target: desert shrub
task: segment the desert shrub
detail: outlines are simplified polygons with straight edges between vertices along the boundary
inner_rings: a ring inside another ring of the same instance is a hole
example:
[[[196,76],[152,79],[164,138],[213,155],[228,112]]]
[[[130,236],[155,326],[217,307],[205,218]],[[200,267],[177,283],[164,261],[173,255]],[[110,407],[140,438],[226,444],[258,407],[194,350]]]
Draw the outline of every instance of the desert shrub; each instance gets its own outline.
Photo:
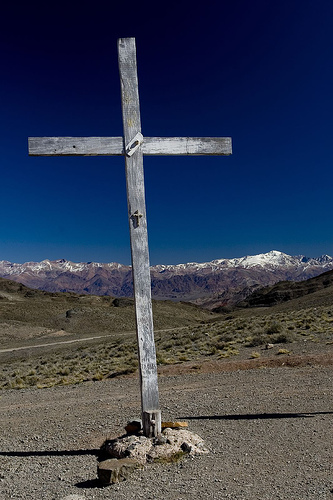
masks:
[[[160,351],[157,351],[156,354],[156,359],[157,365],[167,364],[166,358],[164,354]]]
[[[291,333],[281,333],[270,338],[270,342],[275,344],[282,343],[290,343],[294,341],[295,339],[295,335]]]
[[[279,352],[278,350],[277,355],[290,354],[290,351],[287,349],[279,349]]]
[[[239,320],[235,321],[235,329],[238,330],[242,330],[246,328],[247,324],[247,322],[246,321],[242,319],[243,320]]]
[[[69,367],[65,367],[61,368],[58,372],[58,375],[65,376],[69,375],[70,374],[70,370]]]
[[[198,340],[202,337],[202,332],[197,330],[198,331],[192,331],[190,334],[190,339],[194,342]]]
[[[224,333],[219,335],[219,341],[222,342],[229,342],[233,340],[234,340],[234,335],[230,333]]]
[[[268,339],[266,335],[262,334],[256,334],[258,335],[254,335],[251,339],[251,336],[245,345],[247,346],[245,347],[254,347],[262,345],[266,343],[267,343]]]
[[[162,353],[158,352],[156,355],[156,359],[157,365],[162,365],[173,364],[176,362],[175,358],[171,358],[167,357]]]
[[[280,333],[282,330],[282,324],[276,321],[272,321],[267,327],[265,331],[265,333],[269,335],[277,333]]]
[[[12,388],[19,389],[20,389],[26,386],[25,381],[20,377],[16,377],[15,380],[13,380],[11,384]]]
[[[229,346],[225,347],[223,351],[219,353],[219,358],[228,358],[239,354],[239,350],[237,349],[233,346],[227,345]]]
[[[37,384],[38,380],[39,380],[37,376],[30,376],[25,378],[25,381],[28,386],[35,386]]]
[[[171,340],[164,342],[162,345],[163,349],[168,350],[170,350],[175,345],[173,340]]]

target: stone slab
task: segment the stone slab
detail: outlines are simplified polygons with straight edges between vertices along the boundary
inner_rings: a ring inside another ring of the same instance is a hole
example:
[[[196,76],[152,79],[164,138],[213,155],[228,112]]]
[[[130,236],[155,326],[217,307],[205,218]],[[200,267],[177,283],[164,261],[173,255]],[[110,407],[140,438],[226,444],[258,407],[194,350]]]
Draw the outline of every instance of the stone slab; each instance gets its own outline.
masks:
[[[98,479],[104,484],[111,484],[118,483],[122,481],[126,480],[133,470],[141,466],[136,460],[129,458],[125,458],[121,459],[111,458],[113,459],[108,459],[99,463],[97,471],[98,475]]]

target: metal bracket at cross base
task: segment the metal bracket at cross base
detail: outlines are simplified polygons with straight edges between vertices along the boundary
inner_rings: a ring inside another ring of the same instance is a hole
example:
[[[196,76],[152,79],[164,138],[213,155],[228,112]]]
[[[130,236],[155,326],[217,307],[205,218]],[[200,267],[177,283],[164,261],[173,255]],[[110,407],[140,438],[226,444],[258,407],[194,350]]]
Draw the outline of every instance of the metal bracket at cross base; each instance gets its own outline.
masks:
[[[150,411],[143,411],[142,416],[142,423],[144,435],[147,437],[155,437],[159,434],[161,433],[161,411],[159,410],[152,410]]]

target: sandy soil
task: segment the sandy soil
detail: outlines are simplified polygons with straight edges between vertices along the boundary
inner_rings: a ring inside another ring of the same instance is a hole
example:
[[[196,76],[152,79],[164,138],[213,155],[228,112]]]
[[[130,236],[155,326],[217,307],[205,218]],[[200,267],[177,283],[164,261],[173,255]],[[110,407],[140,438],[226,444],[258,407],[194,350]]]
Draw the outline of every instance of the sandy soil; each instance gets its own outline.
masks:
[[[244,360],[208,363],[200,365],[194,363],[162,368],[159,378],[162,420],[188,420],[189,429],[201,436],[210,450],[210,454],[167,465],[154,464],[136,472],[122,484],[100,488],[96,480],[96,453],[103,440],[122,435],[127,421],[140,416],[140,405],[138,379],[132,376],[72,386],[2,392],[0,414],[2,426],[1,451],[0,498],[56,500],[111,499],[200,499],[267,500],[279,499],[298,500],[333,499],[333,446],[332,431],[333,409],[332,386],[333,370],[331,353],[318,352],[300,362],[301,353],[288,367],[291,356],[271,365],[267,360]]]

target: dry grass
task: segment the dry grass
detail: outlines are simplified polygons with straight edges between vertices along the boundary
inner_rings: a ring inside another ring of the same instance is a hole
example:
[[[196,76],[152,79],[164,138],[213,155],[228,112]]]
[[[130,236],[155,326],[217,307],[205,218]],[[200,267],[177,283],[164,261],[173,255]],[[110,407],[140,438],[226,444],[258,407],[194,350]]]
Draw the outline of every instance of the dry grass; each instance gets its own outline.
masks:
[[[52,353],[42,356],[31,356],[27,359],[20,359],[4,364],[0,381],[0,388],[21,388],[35,386],[39,388],[50,387],[56,385],[74,384],[90,380],[100,380],[136,371],[138,365],[137,360],[136,347],[134,342],[117,341],[93,346],[88,346]]]
[[[288,354],[293,343],[308,341],[316,343],[330,344],[333,340],[333,306],[310,308],[285,312],[274,312],[274,308],[263,311],[237,311],[227,316],[214,316],[189,306],[174,304],[184,316],[182,326],[180,318],[177,318],[173,308],[173,318],[169,317],[172,306],[158,302],[155,306],[156,317],[162,310],[162,318],[156,321],[169,329],[155,332],[157,356],[157,363],[161,365],[180,363],[191,360],[199,361],[208,357],[218,359],[236,357],[241,350],[248,349],[248,358],[258,358],[260,353],[252,347],[262,347],[266,344],[282,345],[277,354]],[[37,349],[32,349],[28,357],[8,359],[2,363],[2,375],[0,379],[0,388],[4,389],[21,388],[35,386],[40,388],[63,384],[73,384],[90,380],[99,380],[135,371],[138,367],[135,333],[124,335],[115,334],[107,339],[98,340],[92,344],[74,345],[41,354]],[[92,319],[90,324],[94,324],[93,319],[97,311],[91,310],[88,316]],[[106,318],[99,319],[105,326]],[[108,313],[112,314],[116,308],[110,309]],[[87,323],[85,333],[90,329]],[[171,327],[176,321],[177,327]]]

